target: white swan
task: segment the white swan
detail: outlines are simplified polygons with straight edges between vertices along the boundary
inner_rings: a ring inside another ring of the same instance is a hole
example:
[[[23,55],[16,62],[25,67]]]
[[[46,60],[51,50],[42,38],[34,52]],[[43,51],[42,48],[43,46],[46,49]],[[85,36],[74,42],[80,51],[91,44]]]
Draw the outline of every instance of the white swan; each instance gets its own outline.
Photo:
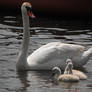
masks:
[[[59,67],[54,67],[52,70],[53,75],[54,73],[54,79],[58,81],[69,82],[78,82],[79,81],[79,77],[75,75],[71,74],[61,74],[61,71]]]
[[[74,65],[74,66],[79,67],[80,67],[87,63],[88,60],[91,55],[92,57],[92,48],[87,51],[84,51],[84,46],[71,44],[67,44],[59,42],[52,42],[45,45],[44,45],[35,51],[30,55],[28,57],[28,51],[29,39],[30,35],[29,30],[29,16],[30,14],[33,18],[32,11],[31,4],[27,2],[24,2],[22,5],[21,9],[22,11],[23,27],[24,28],[23,31],[23,41],[21,50],[19,54],[18,61],[16,65],[16,68],[19,70],[50,70],[55,66],[61,67],[63,70],[65,67],[65,62],[67,58],[72,58]],[[31,10],[31,15],[30,13]]]
[[[72,73],[74,75],[78,76],[80,80],[81,79],[82,80],[87,79],[87,76],[82,72],[81,71],[72,69],[73,68],[73,64],[71,59],[67,59],[66,61],[67,65],[65,69],[64,74],[71,74]]]

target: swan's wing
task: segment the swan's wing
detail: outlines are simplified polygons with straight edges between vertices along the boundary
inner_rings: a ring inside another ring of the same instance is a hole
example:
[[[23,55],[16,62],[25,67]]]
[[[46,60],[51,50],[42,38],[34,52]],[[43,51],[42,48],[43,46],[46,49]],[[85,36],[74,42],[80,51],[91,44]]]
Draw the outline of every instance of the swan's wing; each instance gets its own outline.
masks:
[[[37,63],[35,64],[41,64],[48,63],[52,58],[53,60],[53,56],[58,56],[56,54],[58,53],[57,49],[52,46],[51,46],[47,48],[42,48],[38,49],[35,51],[29,56],[28,57],[27,59],[28,63],[33,64]]]
[[[59,44],[63,44],[60,42],[52,42],[48,43],[42,46],[38,49],[37,50],[43,49],[46,48],[53,46],[57,46]]]
[[[65,44],[63,43],[59,45],[60,47],[61,48],[65,51],[70,52],[70,51],[74,53],[75,51],[77,54],[82,53],[84,52],[84,50],[85,47],[84,46],[71,44]]]
[[[85,47],[81,45],[77,45],[64,43],[58,42],[51,42],[47,44],[42,46],[38,49],[36,50],[39,50],[40,52],[40,50],[48,48],[53,46],[58,49],[62,50],[63,49],[65,51],[69,51],[67,52],[72,51],[80,52],[77,54],[85,52],[84,51],[84,49]]]
[[[66,60],[68,58],[70,58],[78,56],[80,53],[81,55],[81,53],[84,49],[84,47],[80,45],[67,44],[58,42],[53,42],[51,43],[50,43],[41,47],[35,51],[29,56],[28,56],[27,60],[29,64],[42,64],[49,63],[47,64],[51,63],[49,64],[53,63],[51,64],[57,64],[57,61],[62,61],[62,62]]]

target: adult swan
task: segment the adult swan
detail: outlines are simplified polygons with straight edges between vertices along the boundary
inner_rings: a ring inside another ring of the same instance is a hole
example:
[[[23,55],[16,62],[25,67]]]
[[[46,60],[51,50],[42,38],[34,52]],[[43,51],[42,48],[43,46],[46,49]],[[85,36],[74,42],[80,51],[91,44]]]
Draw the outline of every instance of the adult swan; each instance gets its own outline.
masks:
[[[32,13],[32,8],[30,3],[26,2],[24,2],[21,7],[22,12],[23,26],[23,32],[24,30],[23,35],[24,33],[23,37],[23,41],[21,50],[19,54],[18,61],[16,65],[17,70],[51,70],[52,68],[56,66],[62,68],[60,69],[64,69],[66,65],[65,62],[68,59],[66,58],[71,58],[73,62],[73,65],[77,67],[80,67],[87,63],[88,60],[91,55],[92,57],[92,48],[91,48],[86,51],[84,51],[84,46],[71,44],[67,44],[59,42],[52,42],[45,45],[44,45],[35,51],[30,55],[28,57],[28,48],[30,35],[29,28],[29,14],[33,19],[34,17],[34,15]]]

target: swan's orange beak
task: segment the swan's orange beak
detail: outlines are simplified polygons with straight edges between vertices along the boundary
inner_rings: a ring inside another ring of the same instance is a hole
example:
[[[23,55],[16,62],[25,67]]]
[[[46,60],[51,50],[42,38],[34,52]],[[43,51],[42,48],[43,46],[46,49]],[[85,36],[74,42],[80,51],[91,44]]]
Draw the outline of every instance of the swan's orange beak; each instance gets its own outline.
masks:
[[[35,18],[34,14],[32,12],[32,7],[30,3],[28,2],[24,2],[23,4],[27,10],[28,15],[32,18]]]
[[[35,18],[35,15],[31,12],[33,11],[29,12],[31,11],[28,11],[28,15],[32,18]]]

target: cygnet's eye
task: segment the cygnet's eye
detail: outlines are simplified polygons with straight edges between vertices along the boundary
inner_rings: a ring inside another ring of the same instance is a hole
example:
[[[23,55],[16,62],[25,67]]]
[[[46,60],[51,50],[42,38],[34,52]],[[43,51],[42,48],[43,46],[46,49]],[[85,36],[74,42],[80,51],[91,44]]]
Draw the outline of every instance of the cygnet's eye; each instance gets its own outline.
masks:
[[[66,64],[68,64],[68,61],[66,61]]]

